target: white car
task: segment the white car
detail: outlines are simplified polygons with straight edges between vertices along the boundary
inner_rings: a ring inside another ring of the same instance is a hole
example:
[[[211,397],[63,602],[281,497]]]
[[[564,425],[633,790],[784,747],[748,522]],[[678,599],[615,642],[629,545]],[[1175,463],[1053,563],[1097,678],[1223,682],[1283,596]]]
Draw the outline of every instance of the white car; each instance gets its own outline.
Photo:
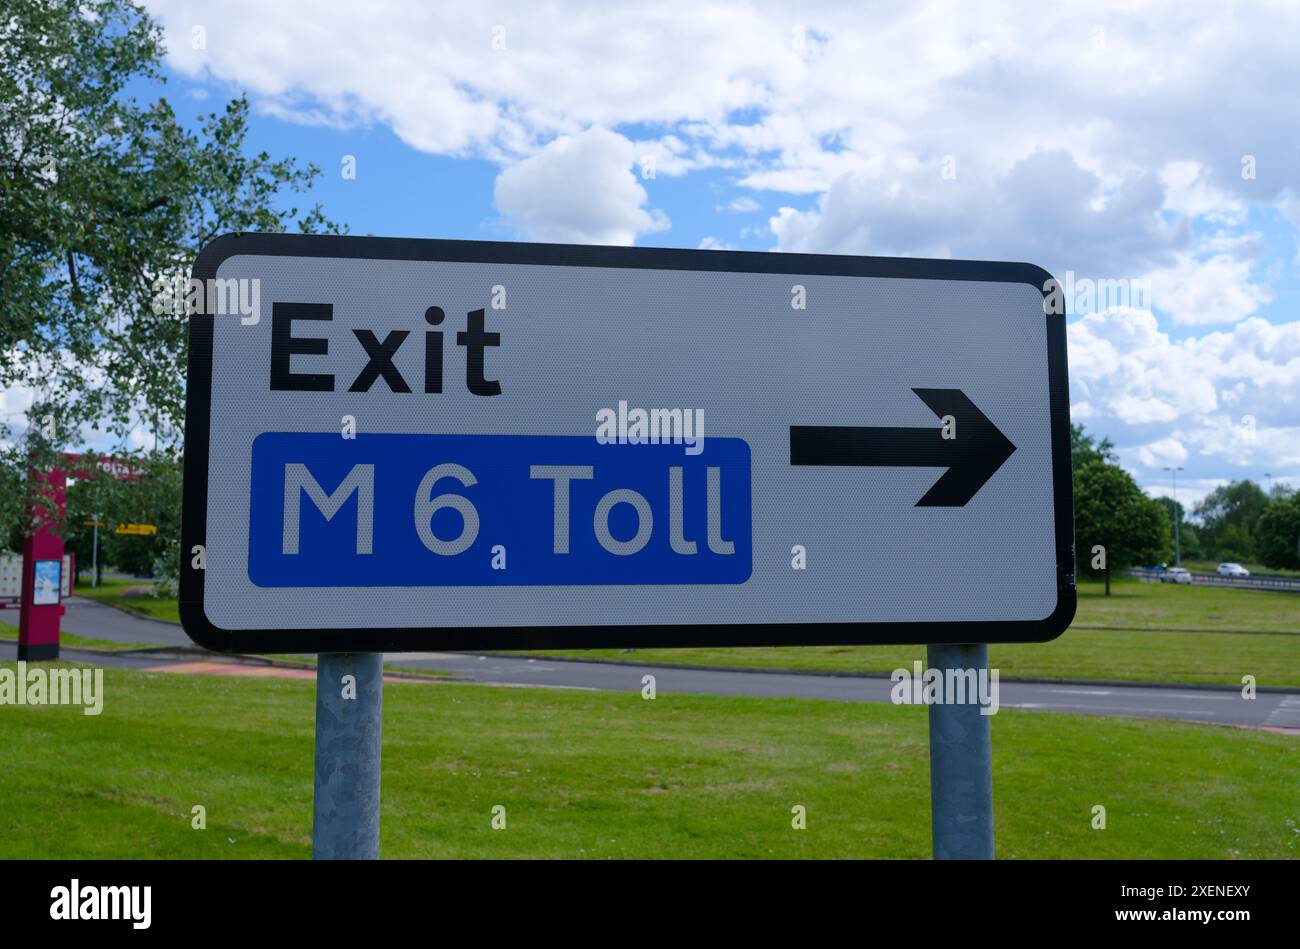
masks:
[[[1161,583],[1192,584],[1192,575],[1187,569],[1179,567],[1174,567],[1166,569],[1160,576]]]
[[[1218,575],[1226,577],[1233,577],[1242,578],[1250,576],[1250,572],[1239,564],[1235,563],[1220,563],[1217,568]]]

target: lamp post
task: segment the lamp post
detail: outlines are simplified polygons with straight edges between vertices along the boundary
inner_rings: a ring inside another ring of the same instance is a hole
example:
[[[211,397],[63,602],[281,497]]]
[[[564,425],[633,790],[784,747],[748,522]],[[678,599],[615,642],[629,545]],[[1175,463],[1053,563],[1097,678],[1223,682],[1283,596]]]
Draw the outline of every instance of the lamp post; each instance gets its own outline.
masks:
[[[1165,465],[1164,470],[1171,472],[1173,483],[1173,494],[1175,521],[1175,567],[1180,566],[1180,539],[1179,534],[1180,510],[1177,500],[1177,472],[1183,470],[1182,466],[1173,467]]]

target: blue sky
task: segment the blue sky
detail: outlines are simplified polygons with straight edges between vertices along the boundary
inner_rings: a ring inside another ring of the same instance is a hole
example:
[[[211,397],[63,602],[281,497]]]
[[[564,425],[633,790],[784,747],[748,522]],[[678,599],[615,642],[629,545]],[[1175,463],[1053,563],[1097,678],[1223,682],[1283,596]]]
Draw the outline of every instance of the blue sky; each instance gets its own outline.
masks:
[[[1072,313],[1069,335],[1073,418],[1118,445],[1122,463],[1152,493],[1168,493],[1167,465],[1183,465],[1181,497],[1191,501],[1233,478],[1300,481],[1300,110],[1295,9],[1155,2],[1141,6],[917,3],[865,13],[829,3],[662,2],[611,6],[485,3],[450,11],[412,0],[358,6],[350,0],[145,0],[168,37],[166,97],[191,118],[243,92],[253,104],[251,147],[317,164],[324,171],[312,198],[354,233],[473,239],[518,239],[842,253],[1031,260],[1064,277],[1150,287],[1149,300]],[[355,181],[340,173],[348,155],[356,157]],[[160,92],[139,84],[141,99]]]

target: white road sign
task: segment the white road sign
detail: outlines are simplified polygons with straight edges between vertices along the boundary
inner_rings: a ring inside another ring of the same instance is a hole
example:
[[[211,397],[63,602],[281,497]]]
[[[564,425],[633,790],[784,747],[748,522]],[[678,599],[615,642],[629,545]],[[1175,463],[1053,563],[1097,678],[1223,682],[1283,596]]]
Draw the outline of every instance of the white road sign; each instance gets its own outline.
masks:
[[[196,264],[188,384],[181,614],[190,636],[209,648],[252,652],[734,644],[1022,641],[1050,640],[1069,624],[1075,604],[1064,315],[1052,312],[1051,276],[1027,264],[291,235],[228,235],[209,244]]]

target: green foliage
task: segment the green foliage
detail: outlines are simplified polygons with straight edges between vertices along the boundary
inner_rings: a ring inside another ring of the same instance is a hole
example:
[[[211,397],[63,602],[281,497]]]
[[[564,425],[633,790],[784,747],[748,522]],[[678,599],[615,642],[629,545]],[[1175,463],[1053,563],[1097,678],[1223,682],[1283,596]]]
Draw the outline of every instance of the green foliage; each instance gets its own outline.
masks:
[[[1099,545],[1105,548],[1107,564],[1112,572],[1132,566],[1149,564],[1169,560],[1172,550],[1172,528],[1166,512],[1159,502],[1145,495],[1129,475],[1119,467],[1095,459],[1086,462],[1077,470],[1074,477],[1076,558],[1079,571],[1096,577],[1104,572],[1093,568],[1093,547]]]
[[[1178,553],[1181,559],[1198,559],[1206,556],[1204,546],[1201,540],[1199,530],[1191,523],[1184,521],[1179,528],[1178,541]]]
[[[1201,557],[1201,546],[1200,535],[1194,524],[1188,522],[1186,513],[1181,502],[1176,502],[1171,498],[1162,496],[1155,499],[1165,512],[1170,524],[1170,532],[1177,540],[1176,555],[1180,554],[1183,559]],[[1178,525],[1177,534],[1173,531],[1176,517]]]
[[[246,149],[248,103],[241,97],[201,120],[197,131],[182,127],[166,99],[143,105],[124,92],[130,82],[161,78],[162,30],[130,0],[26,0],[6,6],[0,21],[0,300],[0,387],[23,386],[37,393],[24,424],[0,419],[0,439],[22,429],[23,439],[0,455],[0,517],[11,526],[38,500],[38,484],[26,471],[48,469],[56,449],[81,442],[87,427],[122,439],[143,429],[156,433],[158,451],[176,455],[182,418],[188,329],[183,314],[158,302],[169,297],[165,289],[186,278],[199,248],[228,231],[337,230],[315,206],[304,210],[284,205],[283,195],[308,189],[320,170]]]
[[[93,560],[94,523],[98,522],[99,563],[112,565],[125,572],[141,576],[154,575],[156,561],[177,550],[180,524],[181,474],[180,464],[165,452],[156,452],[133,458],[134,478],[117,478],[102,472],[94,476],[78,478],[68,491],[68,516],[63,532],[65,546],[76,551],[78,568],[89,571]],[[158,533],[152,535],[115,534],[118,524],[155,524]],[[178,568],[172,567],[164,577],[175,577]],[[95,471],[94,466],[86,464],[85,473]]]
[[[1258,519],[1255,535],[1255,549],[1261,562],[1271,568],[1300,569],[1300,494],[1291,494],[1272,502]]]
[[[1255,559],[1254,529],[1258,520],[1271,503],[1269,496],[1259,485],[1248,479],[1215,488],[1196,508],[1196,516],[1201,525],[1200,534],[1207,552],[1224,561],[1243,561]]]
[[[1090,462],[1113,463],[1118,460],[1113,444],[1108,437],[1096,442],[1094,437],[1087,434],[1082,426],[1071,424],[1071,452],[1072,470],[1076,475],[1082,467]]]

